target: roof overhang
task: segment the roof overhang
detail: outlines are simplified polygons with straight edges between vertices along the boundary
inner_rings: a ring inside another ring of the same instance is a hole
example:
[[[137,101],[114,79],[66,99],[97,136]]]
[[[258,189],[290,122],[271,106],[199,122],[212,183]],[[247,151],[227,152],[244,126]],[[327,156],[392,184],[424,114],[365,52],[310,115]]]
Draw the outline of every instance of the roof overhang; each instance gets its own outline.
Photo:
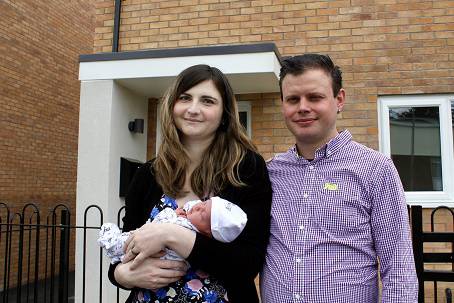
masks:
[[[275,43],[262,43],[260,44],[236,45],[227,45],[203,47],[149,50],[113,53],[104,53],[85,55],[80,56],[79,80],[83,81],[100,80],[115,80],[123,86],[141,95],[152,97],[160,97],[180,72],[187,67],[198,64],[206,64],[219,68],[228,78],[236,94],[253,93],[263,93],[280,92],[278,83],[281,58]]]

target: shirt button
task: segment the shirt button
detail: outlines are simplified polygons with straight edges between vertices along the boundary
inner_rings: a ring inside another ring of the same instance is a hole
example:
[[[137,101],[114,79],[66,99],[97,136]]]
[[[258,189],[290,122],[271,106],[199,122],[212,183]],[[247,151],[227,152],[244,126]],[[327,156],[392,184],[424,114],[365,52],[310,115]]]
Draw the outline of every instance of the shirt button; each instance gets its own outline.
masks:
[[[304,193],[303,196],[304,198],[308,198],[306,197],[310,196],[306,193]]]
[[[299,258],[297,258],[296,261],[296,263],[300,263],[302,260]]]
[[[300,295],[299,294],[295,294],[295,298],[298,299],[300,299]]]
[[[309,168],[310,170],[314,170],[312,169],[316,168],[312,165],[310,165]]]
[[[301,224],[299,227],[300,230],[303,230],[304,228],[303,224],[302,226]]]

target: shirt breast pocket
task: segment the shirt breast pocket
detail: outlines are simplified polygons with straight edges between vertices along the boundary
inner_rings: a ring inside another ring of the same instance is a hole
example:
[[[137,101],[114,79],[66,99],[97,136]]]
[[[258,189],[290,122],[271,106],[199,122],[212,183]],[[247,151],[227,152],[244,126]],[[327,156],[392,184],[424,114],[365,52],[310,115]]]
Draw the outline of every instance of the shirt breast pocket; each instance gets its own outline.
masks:
[[[353,182],[347,182],[343,180],[342,182],[330,181],[325,181],[317,192],[317,196],[312,206],[314,219],[322,230],[334,235],[341,236],[347,236],[360,232],[369,227],[370,217],[369,215],[370,211],[368,204],[362,193],[360,185]]]

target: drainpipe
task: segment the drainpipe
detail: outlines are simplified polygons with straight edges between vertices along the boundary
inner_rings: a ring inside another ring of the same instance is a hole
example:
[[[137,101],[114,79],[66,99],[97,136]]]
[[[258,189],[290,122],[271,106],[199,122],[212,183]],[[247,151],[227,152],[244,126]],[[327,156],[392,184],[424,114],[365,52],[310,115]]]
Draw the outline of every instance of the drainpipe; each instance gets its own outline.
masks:
[[[115,0],[115,4],[114,23],[113,37],[112,48],[112,52],[118,52],[119,42],[120,21],[121,7],[121,0]]]

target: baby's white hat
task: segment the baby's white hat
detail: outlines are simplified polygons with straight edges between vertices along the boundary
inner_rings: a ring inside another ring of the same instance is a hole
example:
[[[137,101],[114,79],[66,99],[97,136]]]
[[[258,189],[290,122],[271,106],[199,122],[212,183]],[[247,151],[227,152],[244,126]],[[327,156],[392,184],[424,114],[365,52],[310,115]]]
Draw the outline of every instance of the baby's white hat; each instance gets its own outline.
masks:
[[[211,197],[212,204],[211,217],[211,230],[214,238],[219,241],[224,242],[230,242],[234,240],[243,230],[246,224],[247,220],[247,216],[245,212],[238,206],[226,200],[219,197]]]

